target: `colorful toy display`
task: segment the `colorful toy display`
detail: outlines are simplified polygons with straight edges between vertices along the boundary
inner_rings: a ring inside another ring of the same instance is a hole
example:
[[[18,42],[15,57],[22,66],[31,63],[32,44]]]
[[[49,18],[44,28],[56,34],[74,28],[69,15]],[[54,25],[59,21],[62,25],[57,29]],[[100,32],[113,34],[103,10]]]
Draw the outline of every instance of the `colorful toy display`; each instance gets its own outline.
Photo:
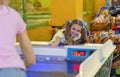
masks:
[[[116,46],[116,49],[114,51],[114,55],[112,68],[116,68],[116,69],[120,67],[119,59],[120,55],[119,57],[120,51],[120,45],[119,47],[120,43],[119,45],[120,40],[119,42],[120,38],[120,32],[119,34],[120,28],[120,0],[111,0],[111,4],[112,5],[101,8],[98,14],[98,16],[103,16],[104,20],[103,23],[96,23],[92,22],[90,25],[90,28],[91,34],[94,34],[90,36],[90,39],[92,38],[95,40],[89,40],[91,41],[89,42],[96,43],[103,43],[109,39],[111,39]],[[96,37],[96,33],[97,35],[97,39],[99,36],[99,40],[97,41],[95,41]],[[98,33],[100,34],[97,34]]]

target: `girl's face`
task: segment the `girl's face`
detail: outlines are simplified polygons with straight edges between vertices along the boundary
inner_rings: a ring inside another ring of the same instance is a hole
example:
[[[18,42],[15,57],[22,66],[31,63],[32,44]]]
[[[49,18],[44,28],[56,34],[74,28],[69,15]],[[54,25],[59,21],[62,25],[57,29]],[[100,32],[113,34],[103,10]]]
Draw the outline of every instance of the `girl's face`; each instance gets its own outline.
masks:
[[[75,38],[73,37],[78,37],[81,32],[81,31],[83,27],[77,24],[73,24],[71,27],[71,32],[70,32],[72,37]]]

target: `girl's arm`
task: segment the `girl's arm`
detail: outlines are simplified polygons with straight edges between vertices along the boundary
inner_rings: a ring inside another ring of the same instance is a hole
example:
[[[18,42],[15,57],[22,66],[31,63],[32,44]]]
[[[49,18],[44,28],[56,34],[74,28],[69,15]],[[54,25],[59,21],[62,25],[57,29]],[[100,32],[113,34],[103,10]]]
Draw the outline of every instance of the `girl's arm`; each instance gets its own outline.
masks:
[[[20,44],[21,49],[24,56],[24,59],[26,67],[31,66],[29,65],[35,64],[36,61],[34,52],[31,44],[26,31],[22,32],[21,34],[17,35],[18,40]]]
[[[62,37],[64,37],[63,31],[66,29],[60,29],[62,30],[57,31],[52,40],[51,46],[58,46],[60,42]]]
[[[58,36],[56,36],[54,43],[51,44],[51,46],[58,46],[60,42],[60,39],[62,39]]]

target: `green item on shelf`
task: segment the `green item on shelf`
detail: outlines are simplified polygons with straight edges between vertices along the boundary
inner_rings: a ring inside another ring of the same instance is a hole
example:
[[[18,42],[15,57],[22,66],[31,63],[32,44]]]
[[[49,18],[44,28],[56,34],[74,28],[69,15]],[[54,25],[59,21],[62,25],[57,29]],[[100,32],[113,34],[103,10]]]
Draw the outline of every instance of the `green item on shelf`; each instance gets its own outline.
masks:
[[[119,75],[120,75],[120,68],[116,68],[116,74]]]

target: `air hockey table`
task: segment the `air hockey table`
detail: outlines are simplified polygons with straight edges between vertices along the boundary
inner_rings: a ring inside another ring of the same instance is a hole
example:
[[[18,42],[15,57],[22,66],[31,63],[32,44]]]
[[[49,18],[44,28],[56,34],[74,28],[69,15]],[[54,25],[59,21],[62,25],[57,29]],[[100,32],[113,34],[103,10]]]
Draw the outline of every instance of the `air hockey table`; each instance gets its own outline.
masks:
[[[77,46],[77,45],[72,46],[68,46],[54,47],[47,46],[47,45],[46,41],[44,46],[44,42],[32,42],[33,48],[35,52],[36,60],[36,64],[33,65],[27,68],[27,76],[30,77],[75,77],[79,72],[80,64],[87,58],[96,50],[100,48],[102,44],[86,44]],[[22,55],[21,50],[19,46],[20,45],[16,45],[17,49],[23,59]],[[77,52],[79,53],[76,53]],[[83,53],[84,52],[86,53]]]

